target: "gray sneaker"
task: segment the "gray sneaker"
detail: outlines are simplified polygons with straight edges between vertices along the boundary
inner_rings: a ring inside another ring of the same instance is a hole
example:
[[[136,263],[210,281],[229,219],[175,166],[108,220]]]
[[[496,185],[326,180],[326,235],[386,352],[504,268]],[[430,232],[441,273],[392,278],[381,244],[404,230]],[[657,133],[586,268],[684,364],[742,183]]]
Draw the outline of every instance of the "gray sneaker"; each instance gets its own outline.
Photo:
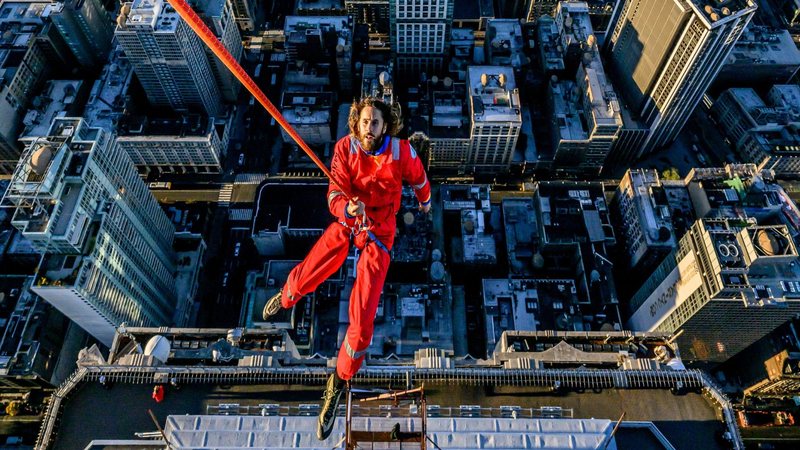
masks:
[[[334,425],[337,411],[341,396],[345,389],[345,385],[337,385],[335,374],[330,374],[323,397],[324,402],[318,420],[317,436],[319,440],[324,440],[328,438]]]
[[[282,308],[281,301],[282,295],[282,291],[279,291],[269,299],[267,301],[262,311],[262,317],[265,321],[279,312]]]

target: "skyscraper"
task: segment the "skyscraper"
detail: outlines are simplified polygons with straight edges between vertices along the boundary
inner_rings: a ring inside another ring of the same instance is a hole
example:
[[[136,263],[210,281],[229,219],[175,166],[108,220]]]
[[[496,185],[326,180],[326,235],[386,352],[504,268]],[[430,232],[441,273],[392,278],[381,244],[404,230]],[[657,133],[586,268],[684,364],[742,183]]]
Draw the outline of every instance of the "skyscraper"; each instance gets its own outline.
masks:
[[[115,34],[133,66],[152,106],[169,106],[180,111],[195,107],[203,108],[209,116],[218,116],[221,109],[221,94],[201,40],[181,18],[173,8],[162,0],[136,0],[124,5],[118,18]]]
[[[615,14],[616,20],[606,41],[606,49],[617,86],[634,115],[639,117],[650,130],[637,157],[670,143],[681,129],[711,83],[719,72],[740,35],[753,16],[757,6],[753,0],[625,0],[619,3]]]
[[[520,98],[511,67],[487,66],[470,66],[468,72],[467,101],[470,113],[471,135],[470,151],[465,164],[470,171],[485,172],[508,171],[521,129],[522,121]]]
[[[448,49],[449,37],[453,19],[454,0],[390,0],[390,22],[392,51],[397,63],[396,67],[401,75],[405,74],[415,76],[422,72],[432,74],[441,72],[444,68],[445,58]]]
[[[104,344],[110,345],[117,326],[122,323],[161,326],[171,324],[176,298],[174,278],[175,258],[172,246],[174,228],[138,175],[128,155],[114,146],[109,135],[102,128],[91,128],[81,118],[55,118],[46,136],[33,138],[28,144],[10,182],[3,204],[14,206],[12,224],[43,254],[31,289]]]
[[[639,331],[675,332],[685,330],[678,341],[685,359],[714,363],[723,362],[800,312],[800,272],[797,265],[797,250],[785,225],[758,226],[753,223],[744,223],[739,219],[704,219],[697,221],[678,243],[678,247],[663,261],[631,301],[632,315],[626,328]]]
[[[80,65],[89,68],[104,63],[110,49],[114,31],[112,19],[99,0],[68,0],[61,2],[54,2],[49,16]]]
[[[214,33],[223,45],[231,54],[235,60],[239,61],[243,52],[242,38],[233,13],[233,2],[229,0],[201,0],[198,5],[206,24]],[[210,48],[204,45],[205,50],[213,73],[225,102],[235,102],[241,87],[241,84],[219,58],[215,56]]]

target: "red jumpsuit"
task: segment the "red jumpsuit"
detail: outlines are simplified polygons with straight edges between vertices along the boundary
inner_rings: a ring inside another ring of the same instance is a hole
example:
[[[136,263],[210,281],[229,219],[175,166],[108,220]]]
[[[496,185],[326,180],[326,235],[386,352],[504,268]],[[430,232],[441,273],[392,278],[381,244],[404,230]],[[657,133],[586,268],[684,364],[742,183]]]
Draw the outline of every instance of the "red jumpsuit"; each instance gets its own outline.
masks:
[[[349,326],[338,355],[337,372],[341,379],[348,380],[359,370],[373,335],[375,315],[389,264],[396,226],[396,214],[400,208],[402,184],[404,180],[413,185],[419,204],[430,204],[431,190],[422,163],[408,141],[393,137],[385,139],[383,146],[373,156],[363,151],[357,139],[347,136],[336,142],[331,168],[336,183],[364,203],[367,216],[373,221],[371,238],[365,246],[358,260],[356,280],[351,293],[349,308]],[[282,291],[282,306],[289,309],[306,294],[314,291],[325,280],[338,270],[345,260],[349,251],[351,232],[357,218],[346,215],[347,197],[331,182],[328,191],[328,208],[338,221],[329,226],[304,260],[292,270]]]

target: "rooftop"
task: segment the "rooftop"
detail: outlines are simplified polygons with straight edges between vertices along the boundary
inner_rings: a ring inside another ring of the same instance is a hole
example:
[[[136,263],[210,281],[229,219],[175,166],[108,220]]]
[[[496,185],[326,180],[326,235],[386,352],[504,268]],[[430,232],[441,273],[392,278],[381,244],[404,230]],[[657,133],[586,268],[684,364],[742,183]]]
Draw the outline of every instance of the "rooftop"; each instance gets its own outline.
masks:
[[[138,136],[145,137],[156,136],[160,137],[167,136],[177,137],[176,138],[205,136],[210,133],[214,122],[204,115],[193,114],[176,117],[168,117],[126,116],[119,124],[117,131],[119,136],[126,137]]]
[[[490,193],[492,188],[488,185],[442,185],[440,189],[443,205],[445,210],[454,211],[459,211],[465,209],[479,209],[486,213],[491,212]]]
[[[280,226],[295,229],[324,229],[335,219],[328,210],[326,201],[327,183],[318,181],[301,182],[268,180],[260,187],[254,219],[253,228],[253,234],[257,234],[262,231],[276,232]],[[301,214],[294,214],[290,205],[303,205],[304,209]]]
[[[521,123],[521,106],[518,90],[516,86],[512,67],[488,66],[470,66],[468,70],[468,101],[471,114],[474,122],[508,122]]]
[[[68,111],[74,109],[77,95],[83,83],[79,80],[49,80],[45,86],[41,95],[33,100],[34,108],[30,109],[23,120],[25,128],[20,135],[20,139],[31,138],[38,136],[45,136],[49,129],[53,119],[60,114],[73,115],[79,111]]]
[[[538,224],[538,219],[532,198],[503,198],[502,204],[509,269],[512,276],[530,276],[534,267],[537,263],[534,259],[539,247]]]
[[[564,60],[564,49],[560,39],[559,31],[554,19],[550,16],[542,16],[537,21],[537,34],[541,60],[545,72],[554,71],[561,71],[565,69]]]
[[[165,337],[169,350],[165,365],[143,366],[127,355],[124,363],[119,357],[136,348],[128,339],[113,345],[111,361],[85,356],[76,375],[56,393],[57,401],[51,403],[42,437],[52,448],[85,448],[93,439],[132,439],[136,432],[153,432],[154,425],[145,411],[150,408],[161,421],[184,421],[187,425],[207,423],[209,432],[222,429],[212,425],[230,422],[240,424],[279,419],[285,424],[302,419],[294,417],[316,414],[320,391],[326,377],[325,360],[296,359],[287,341],[274,331],[234,330],[151,329],[128,329],[124,331],[142,345],[158,333]],[[456,360],[435,351],[419,352],[412,360],[368,360],[354,381],[363,387],[418,386],[424,382],[429,420],[442,418],[457,427],[469,425],[464,418],[480,416],[483,420],[518,418],[512,426],[528,423],[525,419],[558,418],[617,420],[623,410],[627,421],[652,421],[676,448],[721,448],[714,435],[725,430],[725,424],[717,419],[720,406],[731,416],[730,405],[700,372],[664,369],[624,370],[596,369],[514,369],[514,377],[503,365],[530,356],[524,343],[543,361],[556,349],[574,348],[572,355],[612,353],[615,345],[638,357],[640,348],[628,349],[625,340],[656,346],[659,339],[628,335],[608,343],[608,336],[552,334],[548,337],[532,335],[509,336],[492,361]],[[403,417],[418,417],[419,411],[403,405],[370,408],[360,404],[354,408],[357,420],[390,414],[403,424]],[[280,360],[281,368],[244,364],[243,354],[261,353],[265,359]],[[157,404],[150,398],[155,382],[166,385],[166,400]],[[101,411],[127,419],[110,421],[104,416],[85,412]],[[440,369],[426,369],[432,357],[442,364]],[[681,382],[683,395],[675,395],[668,390]],[[376,431],[383,424],[358,422]],[[211,359],[212,347],[224,358]],[[139,362],[155,361],[139,354]],[[341,437],[335,432],[330,447]],[[708,397],[696,393],[703,388]]]
[[[486,34],[487,38],[488,55],[490,64],[500,66],[511,66],[519,70],[527,58],[523,53],[523,37],[519,19],[489,19],[487,22],[487,30]]]
[[[744,31],[727,59],[725,64],[746,65],[754,64],[759,65],[800,65],[800,51],[793,42],[791,34],[788,30],[770,28],[751,24]]]
[[[482,18],[490,18],[494,17],[494,8],[491,0],[463,0],[458,3],[457,7],[453,8],[453,20],[476,21]]]
[[[129,27],[139,28],[144,27],[152,28],[154,32],[162,32],[173,33],[177,28],[177,24],[181,19],[179,15],[172,6],[163,0],[134,0],[128,8],[123,7],[117,20],[118,30],[125,30]]]
[[[648,245],[658,245],[673,248],[677,242],[672,225],[672,215],[669,204],[656,170],[639,169],[630,171],[631,186],[629,194],[633,195],[632,199],[634,203],[639,225],[643,231],[644,238]]]
[[[490,220],[491,214],[487,214],[483,210],[465,209],[461,211],[461,235],[463,247],[464,263],[495,264],[497,260],[496,244],[493,235],[486,232],[487,226],[486,222]]]
[[[125,98],[133,76],[133,68],[126,58],[122,58],[120,50],[114,50],[108,64],[104,66],[102,72],[93,84],[84,114],[87,121],[90,125],[108,130],[114,130],[116,126],[116,120],[123,113],[125,106]]]

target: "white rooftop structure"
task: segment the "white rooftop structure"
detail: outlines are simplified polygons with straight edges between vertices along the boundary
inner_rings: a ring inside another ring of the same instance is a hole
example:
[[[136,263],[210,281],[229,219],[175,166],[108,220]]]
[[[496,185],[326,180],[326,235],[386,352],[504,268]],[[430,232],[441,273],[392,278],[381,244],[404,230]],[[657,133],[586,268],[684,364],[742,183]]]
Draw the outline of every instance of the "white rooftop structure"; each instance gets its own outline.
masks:
[[[599,449],[614,450],[618,448],[611,433],[615,423],[606,419],[577,419],[461,418],[427,418],[427,435],[436,446],[442,449]],[[337,418],[330,437],[320,442],[314,434],[317,418],[294,416],[222,416],[174,415],[168,417],[165,432],[173,449],[280,449],[288,448],[319,449],[335,448],[346,430],[344,417]],[[398,422],[402,431],[419,431],[421,427],[421,418],[353,417],[353,430],[390,430]]]

